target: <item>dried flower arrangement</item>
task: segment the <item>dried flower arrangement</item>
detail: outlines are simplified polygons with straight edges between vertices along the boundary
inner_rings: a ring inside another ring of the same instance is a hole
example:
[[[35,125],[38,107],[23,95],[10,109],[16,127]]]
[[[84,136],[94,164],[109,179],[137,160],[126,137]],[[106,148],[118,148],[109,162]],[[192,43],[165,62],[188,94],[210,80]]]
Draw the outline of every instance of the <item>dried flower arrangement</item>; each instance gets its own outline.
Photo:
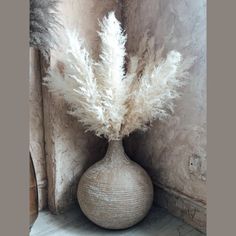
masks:
[[[125,45],[127,37],[124,33],[119,22],[116,18],[113,11],[100,23],[101,29],[99,33],[101,41],[101,52],[98,60],[94,60],[86,49],[77,32],[66,29],[66,41],[61,43],[61,47],[57,48],[56,55],[57,63],[48,70],[48,76],[43,80],[50,91],[63,97],[71,108],[69,113],[77,118],[85,127],[87,131],[94,131],[97,136],[105,137],[109,142],[107,153],[104,158],[87,169],[80,179],[77,192],[78,201],[81,209],[88,218],[97,225],[110,229],[122,229],[130,227],[143,219],[148,212],[153,202],[153,188],[151,179],[142,167],[128,158],[123,150],[122,138],[139,129],[145,131],[155,119],[165,120],[173,111],[174,101],[179,95],[178,90],[185,82],[188,75],[187,71],[192,64],[192,60],[184,60],[178,51],[170,51],[165,58],[160,58],[163,48],[155,52],[153,38],[149,38],[146,34],[141,42],[137,54],[128,56],[127,71],[125,65],[126,52]]]
[[[47,50],[51,49],[56,47],[57,42],[56,38],[57,32],[57,28],[62,26],[61,25],[57,17],[57,15],[58,9],[57,9],[59,1],[57,0],[30,0],[30,46],[38,49],[45,55]]]
[[[191,60],[184,60],[179,52],[175,51],[170,51],[165,59],[160,58],[162,50],[155,52],[153,49],[153,40],[145,36],[140,44],[140,48],[137,54],[128,58],[128,67],[126,73],[124,67],[126,54],[125,45],[127,37],[124,33],[119,22],[116,18],[114,12],[110,12],[103,20],[100,24],[101,30],[99,34],[101,41],[101,53],[98,61],[94,61],[90,56],[77,32],[66,29],[66,41],[57,51],[57,60],[63,64],[63,74],[59,66],[55,66],[48,71],[48,76],[44,79],[45,83],[53,93],[61,95],[71,106],[69,113],[75,116],[85,126],[86,130],[94,131],[97,136],[102,136],[109,140],[119,140],[128,135],[132,132],[139,129],[145,130],[149,127],[146,125],[156,119],[165,120],[173,110],[174,106],[174,99],[179,96],[178,90],[184,83],[189,75],[187,71],[192,64]]]

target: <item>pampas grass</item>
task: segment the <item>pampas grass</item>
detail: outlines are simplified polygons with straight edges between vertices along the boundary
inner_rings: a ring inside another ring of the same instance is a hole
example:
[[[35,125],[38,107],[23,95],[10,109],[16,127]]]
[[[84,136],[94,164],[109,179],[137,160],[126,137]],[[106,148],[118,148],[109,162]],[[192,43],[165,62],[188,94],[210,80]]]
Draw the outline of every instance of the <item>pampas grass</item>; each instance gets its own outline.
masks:
[[[58,27],[61,27],[61,24],[60,24],[56,14],[58,11],[57,12],[57,8],[59,1],[57,0],[30,0],[30,46],[38,49],[44,54],[50,49],[55,48],[55,47],[57,43],[57,35],[56,31]]]
[[[99,34],[101,41],[101,53],[97,62],[93,61],[79,36],[77,31],[65,30],[66,40],[58,50],[57,60],[61,63],[51,68],[47,76],[44,80],[50,91],[63,97],[71,108],[69,113],[77,118],[85,127],[87,131],[94,131],[97,136],[102,136],[110,140],[119,140],[136,130],[140,129],[145,131],[150,123],[156,119],[165,120],[173,112],[175,99],[179,97],[179,88],[183,86],[188,76],[188,70],[194,61],[188,60],[184,60],[179,52],[175,51],[169,52],[166,58],[161,58],[162,49],[156,52],[154,49],[154,38],[148,38],[146,34],[140,44],[139,50],[136,55],[130,55],[128,58],[128,68],[126,72],[124,67],[126,54],[125,45],[127,37],[124,33],[119,22],[116,18],[114,12],[110,12],[103,20],[100,24],[101,30]]]

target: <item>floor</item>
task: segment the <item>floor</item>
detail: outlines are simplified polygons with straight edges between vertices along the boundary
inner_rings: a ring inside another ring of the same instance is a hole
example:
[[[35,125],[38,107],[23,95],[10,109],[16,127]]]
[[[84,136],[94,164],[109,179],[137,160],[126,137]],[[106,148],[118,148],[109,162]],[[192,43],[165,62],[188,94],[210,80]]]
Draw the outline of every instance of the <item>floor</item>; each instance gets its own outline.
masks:
[[[31,230],[30,236],[97,236],[108,236],[112,235],[133,236],[203,236],[205,235],[196,230],[189,225],[186,224],[181,220],[171,215],[164,209],[156,207],[153,207],[147,217],[141,222],[135,226],[125,230],[113,231],[100,228],[95,225],[88,220],[77,207],[74,209],[69,211],[64,214],[60,215],[53,215],[47,211],[41,211],[36,221]]]

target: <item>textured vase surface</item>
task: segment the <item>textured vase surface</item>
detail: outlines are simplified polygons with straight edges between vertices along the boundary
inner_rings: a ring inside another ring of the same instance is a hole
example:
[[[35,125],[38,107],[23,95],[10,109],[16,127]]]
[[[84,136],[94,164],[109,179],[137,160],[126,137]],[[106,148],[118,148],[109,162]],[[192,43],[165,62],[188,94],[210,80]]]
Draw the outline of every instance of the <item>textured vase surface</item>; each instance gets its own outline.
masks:
[[[147,214],[153,202],[153,186],[150,178],[144,169],[136,163],[129,159],[125,153],[123,148],[122,141],[110,141],[107,152],[103,159],[92,166],[84,173],[79,182],[77,196],[80,207],[84,214],[94,223],[104,228],[111,229],[122,229],[130,227],[142,220]]]

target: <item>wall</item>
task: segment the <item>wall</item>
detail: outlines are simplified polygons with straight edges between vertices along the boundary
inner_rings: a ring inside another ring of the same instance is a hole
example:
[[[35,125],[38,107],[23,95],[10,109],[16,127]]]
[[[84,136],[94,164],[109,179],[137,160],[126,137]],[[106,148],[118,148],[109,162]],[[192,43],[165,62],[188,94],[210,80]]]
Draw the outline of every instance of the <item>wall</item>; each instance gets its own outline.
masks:
[[[43,116],[43,109],[42,90],[41,81],[40,64],[39,51],[33,48],[30,48],[30,54],[29,87],[29,111],[30,125],[29,123],[30,129],[30,150],[35,170],[37,174],[36,176],[37,180],[38,189],[39,209],[41,210],[47,206],[47,183],[46,166],[46,162],[44,150],[44,139]]]
[[[48,183],[48,201],[49,209],[56,214],[66,210],[76,202],[76,192],[79,178],[84,171],[91,165],[103,156],[106,150],[106,142],[90,133],[84,133],[83,127],[79,124],[75,118],[67,114],[68,107],[63,100],[48,93],[47,88],[43,86],[44,114],[45,143]],[[59,12],[62,23],[70,27],[75,27],[79,28],[81,37],[85,39],[86,45],[95,58],[97,54],[99,42],[96,31],[98,30],[98,19],[102,18],[107,11],[114,10],[119,7],[118,1],[104,0],[100,1],[90,0],[63,0],[60,5]],[[55,52],[51,53],[51,63],[55,63]],[[119,15],[119,10],[116,11]]]
[[[144,33],[148,28],[150,36],[154,36],[157,49],[164,43],[165,49],[164,54],[172,49],[180,50],[184,57],[192,56],[196,57],[196,61],[190,71],[191,75],[188,85],[182,91],[184,96],[176,102],[175,114],[166,123],[154,122],[152,128],[145,134],[137,132],[126,140],[126,152],[147,169],[152,178],[155,185],[158,186],[157,198],[157,202],[163,206],[168,208],[172,213],[184,218],[190,223],[202,230],[205,230],[205,226],[206,214],[205,210],[206,200],[206,14],[206,4],[205,0],[148,0],[144,1],[134,0],[125,0],[123,10],[123,20],[128,36],[128,40],[127,47],[129,52],[135,52],[138,48],[138,44]]]

